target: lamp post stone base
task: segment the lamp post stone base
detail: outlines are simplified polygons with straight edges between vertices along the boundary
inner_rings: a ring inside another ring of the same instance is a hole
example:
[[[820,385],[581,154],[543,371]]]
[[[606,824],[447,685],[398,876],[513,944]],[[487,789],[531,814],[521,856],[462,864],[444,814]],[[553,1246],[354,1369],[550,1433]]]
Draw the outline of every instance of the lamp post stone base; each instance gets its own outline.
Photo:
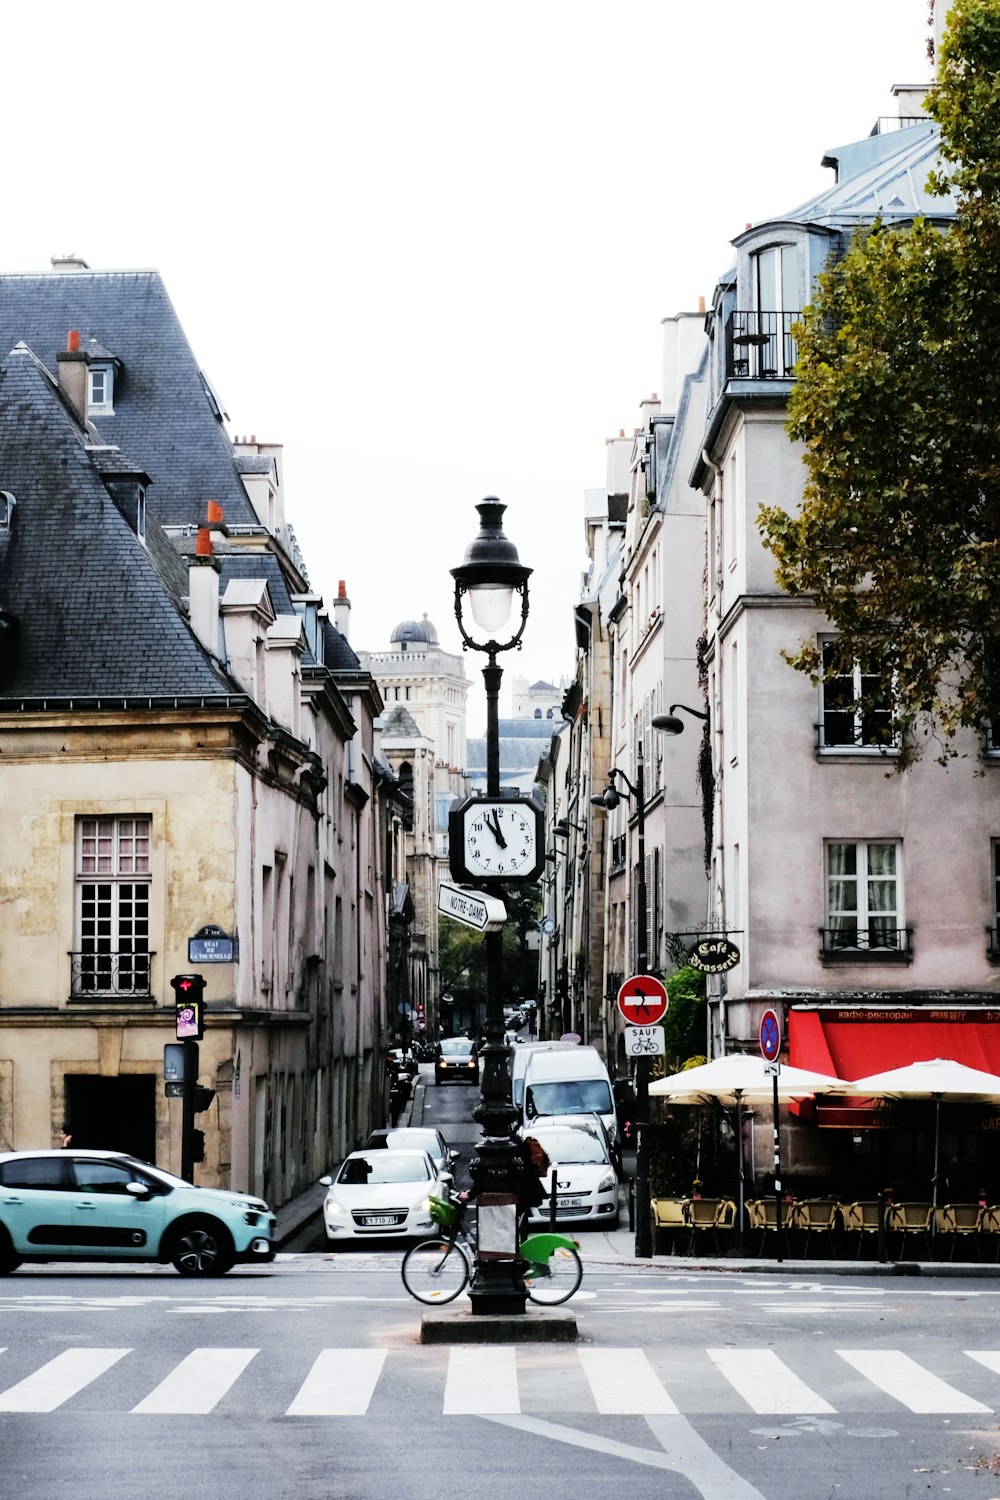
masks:
[[[421,1322],[420,1342],[426,1344],[494,1344],[507,1343],[576,1342],[578,1335],[576,1314],[559,1309],[533,1309],[529,1316],[477,1315],[470,1316],[467,1312],[450,1309],[440,1309],[423,1315]]]

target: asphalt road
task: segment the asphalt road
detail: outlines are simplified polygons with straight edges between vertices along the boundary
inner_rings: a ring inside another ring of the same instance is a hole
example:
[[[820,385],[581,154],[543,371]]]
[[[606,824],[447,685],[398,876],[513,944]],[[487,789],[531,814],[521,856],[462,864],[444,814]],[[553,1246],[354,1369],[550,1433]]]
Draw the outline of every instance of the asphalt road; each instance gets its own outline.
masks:
[[[5,1497],[188,1497],[194,1490],[211,1497],[435,1497],[473,1485],[488,1497],[524,1480],[531,1492],[560,1497],[621,1494],[665,1500],[794,1500],[821,1495],[846,1500],[944,1494],[988,1500],[1000,1494],[998,1284],[983,1280],[872,1284],[871,1278],[804,1281],[793,1276],[679,1272],[668,1268],[589,1265],[575,1305],[580,1334],[577,1345],[425,1346],[418,1341],[422,1309],[401,1288],[396,1251],[350,1255],[294,1255],[214,1281],[184,1281],[169,1270],[25,1268],[0,1285],[0,1493]]]
[[[1000,1281],[986,1279],[821,1277],[609,1261],[603,1236],[581,1236],[585,1281],[573,1304],[580,1334],[576,1345],[427,1346],[420,1343],[421,1307],[406,1296],[399,1277],[400,1248],[285,1253],[270,1267],[239,1268],[220,1280],[184,1280],[167,1268],[27,1266],[0,1284],[0,1500],[191,1499],[429,1500],[472,1489],[489,1500],[516,1487],[556,1500],[587,1496],[666,1500],[889,1500],[914,1496],[1000,1497]],[[426,1114],[459,1149],[472,1143],[473,1089],[429,1088]]]

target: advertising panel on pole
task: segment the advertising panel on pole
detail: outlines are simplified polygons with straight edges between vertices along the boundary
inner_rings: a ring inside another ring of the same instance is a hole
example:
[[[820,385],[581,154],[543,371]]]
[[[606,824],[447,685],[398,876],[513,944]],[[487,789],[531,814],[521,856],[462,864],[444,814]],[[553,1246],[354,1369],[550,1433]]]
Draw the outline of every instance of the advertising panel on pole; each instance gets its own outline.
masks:
[[[628,977],[620,987],[617,998],[618,1010],[629,1025],[650,1026],[662,1020],[668,1009],[668,997],[664,983],[653,975],[644,974]]]

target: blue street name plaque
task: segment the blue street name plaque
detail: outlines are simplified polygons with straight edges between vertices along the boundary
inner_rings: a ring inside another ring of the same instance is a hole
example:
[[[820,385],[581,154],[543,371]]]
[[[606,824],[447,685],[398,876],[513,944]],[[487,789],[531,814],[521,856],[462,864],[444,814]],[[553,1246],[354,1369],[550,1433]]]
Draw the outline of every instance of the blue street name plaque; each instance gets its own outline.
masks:
[[[237,946],[234,938],[217,925],[210,924],[202,927],[193,937],[188,938],[188,960],[189,964],[229,963],[234,962],[237,956]]]

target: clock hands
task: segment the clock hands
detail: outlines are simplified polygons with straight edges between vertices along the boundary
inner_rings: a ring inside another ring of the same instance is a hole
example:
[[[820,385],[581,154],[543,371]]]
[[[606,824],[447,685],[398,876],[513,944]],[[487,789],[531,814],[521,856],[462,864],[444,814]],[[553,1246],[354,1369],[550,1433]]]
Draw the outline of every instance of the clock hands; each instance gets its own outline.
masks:
[[[487,814],[485,819],[486,825],[490,830],[500,847],[505,849],[507,846],[506,839],[504,838],[499,825],[499,813],[497,809],[492,809],[492,822],[490,814]]]

